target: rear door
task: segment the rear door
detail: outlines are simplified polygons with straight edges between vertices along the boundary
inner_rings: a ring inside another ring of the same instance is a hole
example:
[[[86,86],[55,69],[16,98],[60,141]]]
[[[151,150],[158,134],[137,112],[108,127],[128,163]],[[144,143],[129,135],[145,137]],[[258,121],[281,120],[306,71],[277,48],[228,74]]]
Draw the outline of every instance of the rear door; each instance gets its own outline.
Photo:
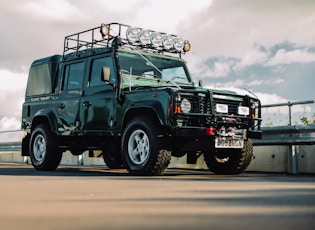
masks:
[[[77,60],[63,65],[61,69],[62,75],[61,89],[58,102],[56,104],[56,110],[58,115],[59,125],[58,130],[61,134],[68,135],[72,133],[80,132],[81,127],[80,114],[80,105],[81,97],[83,94],[83,85],[85,73],[85,60]]]

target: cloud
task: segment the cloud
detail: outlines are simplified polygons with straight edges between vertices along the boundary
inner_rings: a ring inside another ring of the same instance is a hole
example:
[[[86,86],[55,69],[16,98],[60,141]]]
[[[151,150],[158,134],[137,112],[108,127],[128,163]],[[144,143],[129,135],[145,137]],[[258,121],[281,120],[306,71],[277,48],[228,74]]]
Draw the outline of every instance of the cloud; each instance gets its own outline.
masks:
[[[250,50],[252,49],[253,44],[260,44],[269,47],[276,43],[280,43],[284,41],[288,41],[292,43],[313,46],[315,43],[315,30],[313,29],[315,22],[315,2],[310,0],[303,0],[299,1],[291,0],[280,0],[276,1],[270,0],[263,1],[257,0],[247,1],[249,0],[238,0],[234,1],[226,0],[215,0],[210,7],[205,8],[201,11],[191,17],[181,24],[181,31],[189,36],[194,50],[204,55],[215,56],[225,55],[228,56],[241,57]]]
[[[285,82],[285,80],[281,78],[274,78],[270,79],[264,80],[257,79],[253,81],[249,82],[246,83],[247,86],[254,86],[269,85],[273,85],[280,84]]]
[[[24,132],[21,131],[17,131],[17,130],[21,130],[21,122],[20,120],[13,117],[0,117],[0,142],[10,142],[21,141],[22,137]],[[4,131],[16,131],[14,132],[2,132]]]
[[[214,63],[210,65],[207,63],[205,63],[200,66],[198,75],[200,75],[204,78],[205,77],[209,77],[213,78],[224,77],[228,76],[231,71],[231,63],[223,61],[215,61]]]
[[[287,42],[275,43],[272,47],[267,47],[257,43],[253,45],[251,49],[239,58],[231,56],[213,56],[202,60],[201,55],[195,52],[191,53],[195,56],[199,57],[199,62],[193,62],[193,68],[191,68],[193,76],[203,80],[204,85],[211,85],[217,87],[222,87],[233,86],[243,88],[248,88],[254,92],[265,92],[271,94],[278,94],[291,99],[302,100],[308,99],[313,97],[312,90],[310,83],[314,78],[315,65],[315,47],[308,47]]]
[[[140,27],[166,32],[177,33],[177,26],[188,18],[202,9],[211,5],[212,1],[206,0],[201,0],[196,4],[192,4],[190,0],[174,0],[170,1],[166,0],[155,1],[145,0],[116,0],[111,2],[100,0],[93,0],[93,2],[82,0],[30,0],[26,1],[16,0],[7,1],[0,2],[0,28],[3,33],[1,34],[0,55],[0,69],[9,69],[13,71],[25,72],[28,68],[33,60],[55,54],[62,53],[63,49],[63,40],[65,36],[97,26],[103,23],[118,22]]]
[[[27,79],[27,74],[19,73],[12,72],[8,70],[0,70],[0,74],[2,81],[0,85],[0,92],[1,90],[0,99],[0,104],[6,106],[1,106],[0,109],[0,115],[11,116],[16,117],[20,117],[21,115],[22,104],[24,100],[25,91]]]
[[[205,84],[205,88],[214,89],[235,89],[231,91],[233,91],[237,90],[237,92],[239,92],[238,89],[243,88],[241,87],[245,85],[244,80],[239,79],[235,79],[237,80],[226,82],[217,82],[210,84]]]
[[[279,49],[281,50],[278,50],[274,57],[273,57],[267,62],[266,63],[267,66],[273,66],[286,64],[297,63],[304,63],[315,62],[315,53],[310,52],[306,49],[298,49],[290,51],[287,51],[283,49]]]
[[[78,18],[81,20],[85,18],[86,18],[84,13],[73,4],[67,1],[61,0],[37,0],[33,1],[26,1],[24,5],[20,9],[23,10],[33,17],[39,18],[42,20],[55,20],[59,21],[68,20],[74,18]]]
[[[265,51],[260,50],[256,48],[254,48],[247,52],[240,62],[236,65],[235,66],[235,71],[238,71],[248,66],[263,64],[268,60],[268,56],[269,54]]]
[[[13,117],[5,117],[7,116],[0,118],[0,130],[6,130],[4,131],[11,130],[20,130],[21,126],[21,121]]]

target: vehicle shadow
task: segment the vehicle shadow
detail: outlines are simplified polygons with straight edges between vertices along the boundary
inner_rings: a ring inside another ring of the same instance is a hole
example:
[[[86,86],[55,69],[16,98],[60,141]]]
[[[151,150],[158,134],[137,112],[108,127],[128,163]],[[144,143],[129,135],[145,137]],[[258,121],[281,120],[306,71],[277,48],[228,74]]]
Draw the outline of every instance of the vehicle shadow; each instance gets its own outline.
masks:
[[[63,165],[59,166],[56,170],[52,171],[40,171],[36,170],[30,165],[26,164],[6,163],[0,163],[0,175],[15,176],[49,176],[54,177],[58,176],[62,177],[67,176],[82,176],[87,177],[92,176],[90,177],[101,176],[129,176],[127,170],[121,169],[109,169],[105,166],[92,166],[94,167],[86,166],[67,166]]]
[[[131,177],[128,179],[135,178],[165,178],[183,176],[200,176],[215,175],[209,171],[201,170],[179,169],[166,169],[163,175],[155,176],[134,176],[128,173],[127,169],[109,169],[106,165],[102,166],[72,166],[60,165],[56,170],[52,171],[40,171],[36,170],[29,164],[5,163],[0,163],[0,175],[15,176],[22,176],[59,177],[57,176],[64,177],[70,176],[79,177]]]
[[[195,180],[214,180],[218,181],[222,180],[227,181],[244,180],[268,180],[268,178],[273,177],[281,178],[284,180],[294,180],[298,181],[300,177],[305,177],[312,181],[315,179],[314,175],[290,175],[283,173],[252,172],[246,172],[236,175],[217,175],[209,171],[205,170],[182,169],[176,168],[170,168],[166,169],[163,175],[155,176],[134,176],[128,173],[127,169],[109,169],[106,165],[102,166],[73,166],[61,165],[54,171],[37,171],[29,164],[7,163],[0,163],[0,176],[15,176],[20,177],[24,176],[39,177],[101,177],[112,178],[116,180],[157,180]]]

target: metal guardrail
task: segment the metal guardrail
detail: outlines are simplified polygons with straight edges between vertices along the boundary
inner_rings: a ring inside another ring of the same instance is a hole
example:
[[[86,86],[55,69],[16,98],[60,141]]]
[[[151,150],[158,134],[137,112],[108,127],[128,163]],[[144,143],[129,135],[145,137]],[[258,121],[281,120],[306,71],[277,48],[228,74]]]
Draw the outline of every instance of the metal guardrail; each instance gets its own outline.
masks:
[[[22,143],[20,142],[2,142],[4,143],[0,143],[0,152],[4,152],[17,151],[21,151],[22,147]]]
[[[269,145],[314,145],[315,143],[315,124],[310,124],[310,125],[288,126],[263,127],[262,130],[263,135],[262,139],[257,139],[253,140],[254,145],[258,146]]]
[[[277,145],[288,146],[288,158],[289,162],[288,169],[290,173],[294,174],[298,174],[298,151],[299,153],[298,146],[301,145],[315,145],[315,123],[310,125],[290,126],[266,127],[262,128],[262,132],[263,134],[262,139],[258,140],[253,140],[254,146],[273,146]]]
[[[289,100],[287,103],[269,104],[260,106],[263,108],[267,108],[278,107],[288,106],[288,112],[289,116],[288,125],[291,126],[292,124],[292,106],[296,105],[311,104],[315,104],[315,100],[307,100],[305,101],[290,102]]]

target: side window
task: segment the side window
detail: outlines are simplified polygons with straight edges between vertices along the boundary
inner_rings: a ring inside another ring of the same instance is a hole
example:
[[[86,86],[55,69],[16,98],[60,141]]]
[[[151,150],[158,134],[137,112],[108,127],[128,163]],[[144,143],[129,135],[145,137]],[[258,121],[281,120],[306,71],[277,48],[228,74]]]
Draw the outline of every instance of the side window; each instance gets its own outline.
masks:
[[[102,86],[106,84],[101,80],[102,67],[107,66],[105,67],[110,67],[110,82],[113,83],[114,83],[115,80],[114,75],[114,70],[112,60],[113,59],[109,57],[105,57],[105,58],[94,59],[92,62],[92,66],[91,70],[89,83],[88,86],[91,87],[98,86]]]
[[[75,63],[67,65],[65,67],[64,75],[63,90],[67,90],[80,89],[82,86],[82,84],[84,76],[84,62],[79,62],[81,63]]]

